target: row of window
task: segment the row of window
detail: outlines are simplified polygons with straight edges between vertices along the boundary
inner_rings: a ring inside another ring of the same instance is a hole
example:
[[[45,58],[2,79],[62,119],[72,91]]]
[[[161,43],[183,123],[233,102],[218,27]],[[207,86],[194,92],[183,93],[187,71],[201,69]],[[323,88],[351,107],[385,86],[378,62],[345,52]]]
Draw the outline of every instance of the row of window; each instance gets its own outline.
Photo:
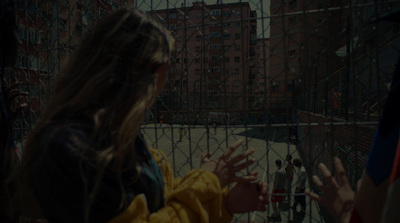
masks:
[[[212,43],[214,44],[210,44],[208,48],[212,50],[215,49],[220,49],[220,44],[218,43]],[[235,51],[241,51],[241,48],[239,44],[235,44],[234,46],[233,44]],[[196,46],[195,49],[196,52],[201,52],[203,48],[200,46]],[[224,50],[226,51],[230,50],[231,45],[224,45]]]
[[[277,93],[281,92],[280,91],[280,85],[274,84],[276,85],[272,85],[272,92]],[[291,93],[289,92],[293,92],[293,84],[287,84],[287,90],[286,88],[287,92]]]
[[[215,38],[221,38],[221,33],[219,32],[210,32],[210,35],[205,35],[204,34],[204,39],[207,40]],[[227,33],[226,32],[223,36],[224,39],[232,39],[231,34]],[[241,38],[241,34],[240,33],[236,33],[234,37],[234,39],[239,39]],[[203,36],[203,35],[197,35],[196,37],[196,41],[201,41]],[[254,35],[250,38],[255,39],[255,35]]]
[[[210,61],[214,62],[219,61],[220,57],[218,56],[211,56]],[[175,62],[179,64],[181,63],[181,58],[174,58],[176,59],[171,59],[172,64],[173,63]],[[240,57],[234,57],[234,62],[236,63],[240,63]],[[201,63],[200,58],[196,57],[195,60],[196,63]],[[226,62],[230,62],[230,58],[229,57],[225,57],[224,60]],[[183,61],[184,63],[188,63],[188,59],[186,58],[184,58]],[[203,62],[208,62],[208,58],[206,57],[205,57]]]
[[[35,43],[40,43],[40,32],[38,30],[26,29],[20,27],[19,29],[18,27],[18,39],[22,40],[26,40]]]
[[[205,18],[209,18],[211,16],[220,16],[221,14],[221,9],[212,9],[209,14],[198,14],[197,17],[199,19]],[[224,11],[223,14],[224,17],[230,17],[232,14],[232,12],[237,16],[241,16],[241,11],[236,11],[236,12],[234,11],[230,12],[232,11]],[[169,15],[171,16],[172,14],[175,14],[176,13],[173,13]]]
[[[17,66],[21,68],[27,68],[29,67],[30,69],[37,70],[39,67],[39,61],[38,57],[34,56],[28,56],[28,57],[25,55],[18,55],[17,62]]]
[[[218,67],[213,67],[207,70],[209,73],[212,72],[220,72],[220,68]],[[239,68],[235,68],[232,70],[232,74],[237,75],[240,73],[240,72]],[[200,74],[200,69],[195,69],[195,75],[200,75],[201,73]],[[228,76],[230,74],[230,70],[228,69],[225,71]]]
[[[231,58],[227,57],[216,56],[218,55],[213,55],[210,57],[210,61],[215,62],[219,61],[223,58],[224,62],[230,63],[230,59]],[[180,64],[181,62],[181,58],[171,58],[171,63],[175,63]],[[240,57],[234,57],[234,62],[236,63],[240,63]],[[183,63],[188,63],[188,58],[184,58],[183,61]],[[196,57],[195,60],[196,63],[200,62],[200,58]],[[206,57],[204,57],[204,61],[202,62],[209,62],[208,58]]]

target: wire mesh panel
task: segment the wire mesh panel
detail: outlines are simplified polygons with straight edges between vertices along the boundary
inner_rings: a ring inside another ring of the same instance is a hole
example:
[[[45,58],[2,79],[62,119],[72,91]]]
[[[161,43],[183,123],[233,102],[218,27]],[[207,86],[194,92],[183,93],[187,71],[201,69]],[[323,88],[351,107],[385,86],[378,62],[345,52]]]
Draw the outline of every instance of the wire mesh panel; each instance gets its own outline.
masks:
[[[322,161],[331,168],[334,155],[340,157],[345,165],[353,188],[361,176],[373,136],[388,89],[400,48],[400,32],[398,24],[387,21],[373,21],[386,14],[400,9],[400,1],[334,1],[318,0],[182,1],[140,0],[136,1],[88,0],[18,0],[16,4],[18,23],[18,36],[21,42],[16,68],[6,68],[4,72],[8,85],[18,79],[22,91],[30,92],[26,100],[29,106],[15,125],[14,133],[19,151],[23,152],[24,138],[35,123],[51,94],[54,81],[63,71],[66,63],[71,57],[83,38],[99,20],[112,10],[130,3],[164,22],[177,41],[171,59],[167,84],[147,114],[142,127],[142,132],[149,145],[165,150],[177,177],[183,176],[187,171],[199,167],[201,154],[207,152],[217,156],[238,139],[245,140],[241,150],[255,149],[256,164],[248,168],[247,172],[258,171],[258,178],[274,186],[275,160],[280,159],[286,168],[286,155],[301,159],[307,171],[308,178],[315,174],[320,175],[316,165]],[[293,222],[332,222],[331,218],[322,208],[307,199],[305,216],[297,214],[294,210],[282,208],[281,219],[269,219],[272,207],[266,212],[235,215],[234,222],[288,221]],[[298,169],[291,186],[283,196],[293,205]],[[313,183],[307,179],[306,187],[315,190]]]

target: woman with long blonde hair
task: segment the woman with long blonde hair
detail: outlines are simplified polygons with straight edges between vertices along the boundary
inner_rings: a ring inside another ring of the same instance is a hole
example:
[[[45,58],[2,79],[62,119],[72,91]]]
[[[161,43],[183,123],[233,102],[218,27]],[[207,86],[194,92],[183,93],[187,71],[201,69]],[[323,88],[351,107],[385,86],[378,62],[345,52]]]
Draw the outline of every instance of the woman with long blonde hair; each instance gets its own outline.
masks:
[[[114,11],[102,20],[85,39],[65,72],[57,81],[52,99],[28,138],[21,165],[10,180],[9,189],[12,193],[12,216],[22,222],[37,222],[39,218],[44,222],[221,222],[230,222],[233,213],[264,210],[267,202],[267,184],[255,182],[255,173],[239,177],[235,174],[254,163],[254,158],[241,162],[252,154],[254,150],[249,150],[231,158],[232,153],[240,146],[241,142],[232,145],[222,156],[210,161],[208,155],[203,157],[201,169],[191,171],[182,178],[175,178],[164,154],[160,151],[147,146],[139,130],[144,115],[164,86],[174,40],[164,26],[148,15],[134,8],[126,7]],[[230,191],[225,187],[232,183],[237,183]],[[245,192],[248,198],[242,198]],[[242,202],[235,202],[239,197]]]

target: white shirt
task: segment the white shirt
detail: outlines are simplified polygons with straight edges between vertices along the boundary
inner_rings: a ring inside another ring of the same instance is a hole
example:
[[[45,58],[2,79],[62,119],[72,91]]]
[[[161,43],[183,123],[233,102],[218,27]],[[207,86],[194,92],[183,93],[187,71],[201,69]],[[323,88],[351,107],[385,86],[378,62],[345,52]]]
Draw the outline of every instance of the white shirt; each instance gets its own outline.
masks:
[[[304,167],[302,166],[301,168],[297,168],[296,174],[297,178],[296,184],[296,188],[300,188],[301,184],[301,182],[304,178],[304,184],[302,188],[300,189],[305,188],[306,178],[306,171]]]

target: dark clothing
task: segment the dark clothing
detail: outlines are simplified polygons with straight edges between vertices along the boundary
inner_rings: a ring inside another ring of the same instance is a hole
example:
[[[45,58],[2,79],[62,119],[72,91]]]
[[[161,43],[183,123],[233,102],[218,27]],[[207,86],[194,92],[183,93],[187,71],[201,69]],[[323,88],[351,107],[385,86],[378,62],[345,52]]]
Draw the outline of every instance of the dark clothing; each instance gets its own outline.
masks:
[[[101,179],[99,175],[98,156],[98,150],[92,149],[93,145],[91,139],[91,128],[74,125],[54,125],[44,129],[38,140],[33,173],[34,190],[45,217],[50,222],[84,222],[86,210],[89,204],[85,203],[94,195],[94,199],[90,207],[89,222],[107,222],[127,208],[136,195],[143,193],[145,194],[150,212],[155,212],[164,206],[164,190],[162,174],[151,154],[143,138],[139,136],[135,141],[135,158],[140,168],[139,178],[135,165],[127,165],[123,172],[119,173],[112,164],[105,167]],[[96,189],[95,182],[100,182]],[[133,162],[127,164],[135,164]]]
[[[304,194],[305,190],[305,188],[300,189],[296,194],[294,196],[294,203],[293,207],[295,208],[300,204],[302,212],[303,211],[307,210],[306,209],[306,195]],[[300,193],[303,195],[297,195],[297,193]],[[297,192],[298,188],[296,188],[296,190]]]

